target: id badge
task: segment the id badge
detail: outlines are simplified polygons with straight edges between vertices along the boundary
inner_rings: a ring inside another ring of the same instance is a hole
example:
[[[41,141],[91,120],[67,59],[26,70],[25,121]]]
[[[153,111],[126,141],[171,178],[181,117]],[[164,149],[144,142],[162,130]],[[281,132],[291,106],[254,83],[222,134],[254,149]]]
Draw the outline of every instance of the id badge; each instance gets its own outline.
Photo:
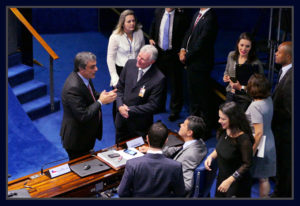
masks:
[[[144,85],[140,90],[139,93],[139,97],[144,97],[145,92],[146,90]]]

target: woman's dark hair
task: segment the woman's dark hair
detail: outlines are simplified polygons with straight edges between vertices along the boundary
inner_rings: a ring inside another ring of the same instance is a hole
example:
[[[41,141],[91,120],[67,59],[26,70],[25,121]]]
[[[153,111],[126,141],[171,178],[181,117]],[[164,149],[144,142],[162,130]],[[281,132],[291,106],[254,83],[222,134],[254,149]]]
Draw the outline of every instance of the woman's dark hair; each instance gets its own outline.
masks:
[[[251,48],[248,55],[248,60],[247,58],[248,63],[251,63],[257,59],[256,52],[256,47],[254,39],[251,34],[247,32],[243,32],[239,37],[236,43],[236,46],[235,51],[233,57],[233,58],[235,61],[238,60],[239,54],[238,45],[240,41],[240,40],[245,39],[251,42]]]
[[[253,144],[254,142],[254,138],[252,134],[252,130],[251,129],[249,120],[247,118],[245,113],[239,105],[234,102],[230,102],[220,105],[219,110],[229,118],[229,128],[233,134],[237,133],[241,131],[250,136],[250,139]],[[222,132],[225,130],[221,131]]]
[[[270,96],[271,94],[271,86],[268,80],[264,75],[255,73],[249,78],[247,86],[247,93],[254,99],[264,99]]]

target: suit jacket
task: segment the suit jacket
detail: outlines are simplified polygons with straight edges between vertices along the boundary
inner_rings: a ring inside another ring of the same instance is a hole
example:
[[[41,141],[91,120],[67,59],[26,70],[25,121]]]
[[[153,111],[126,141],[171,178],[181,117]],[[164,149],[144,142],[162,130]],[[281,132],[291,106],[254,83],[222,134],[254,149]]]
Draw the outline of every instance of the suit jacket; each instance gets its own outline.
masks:
[[[272,123],[272,131],[273,129],[275,139],[277,144],[290,144],[291,146],[292,126],[292,101],[293,97],[292,91],[293,69],[294,68],[291,68],[276,86],[272,97],[274,109]]]
[[[84,150],[88,151],[94,147],[95,141],[97,137],[100,141],[102,137],[102,118],[101,105],[97,102],[95,102],[89,90],[82,80],[76,72],[72,72],[65,81],[62,93],[63,117],[61,126],[60,135],[62,137],[63,147],[66,149],[84,151]],[[95,97],[95,99],[99,99],[99,95],[95,90],[92,81],[90,81],[91,88]]]
[[[173,159],[181,163],[182,165],[183,173],[185,188],[185,194],[189,194],[193,188],[194,182],[194,171],[203,159],[207,153],[207,149],[205,144],[203,140],[201,139],[196,142],[189,145],[185,148],[179,151]],[[167,151],[163,152],[168,156],[172,156],[171,151],[173,150],[171,146]]]
[[[185,33],[188,28],[188,20],[187,16],[183,11],[179,12],[178,9],[175,9],[173,25],[172,34],[172,49],[176,55],[180,51],[183,38],[184,38]],[[160,8],[155,10],[155,16],[150,28],[150,39],[153,39],[156,43],[156,47],[158,47],[159,35],[159,34],[161,23],[162,18],[165,12],[165,8]]]
[[[187,32],[185,36],[182,44],[182,48],[185,48],[187,52],[186,55],[186,64],[189,68],[187,69],[207,71],[212,69],[214,62],[214,45],[216,40],[218,29],[217,17],[213,9],[208,10],[201,18],[194,29],[193,28],[194,24],[199,12],[196,12],[191,22],[190,27]]]
[[[158,112],[161,107],[162,102],[163,92],[165,85],[164,83],[165,79],[164,75],[157,69],[155,65],[152,65],[150,69],[143,75],[139,82],[137,82],[138,70],[136,66],[137,59],[132,59],[127,61],[121,73],[117,86],[117,96],[116,103],[117,109],[124,104],[128,106],[130,110],[128,119],[123,118],[118,111],[116,118],[116,126],[117,130],[125,124],[127,125],[129,131],[131,131],[130,137],[141,135],[145,135],[153,122],[153,115]],[[142,87],[146,88],[145,89],[144,97],[140,97],[139,94]]]
[[[135,158],[127,161],[126,164],[125,171],[119,186],[118,193],[120,197],[172,197],[170,196],[180,197],[184,195],[184,184],[183,180],[181,164],[180,163],[168,158],[161,154],[152,154],[148,153],[143,156]]]

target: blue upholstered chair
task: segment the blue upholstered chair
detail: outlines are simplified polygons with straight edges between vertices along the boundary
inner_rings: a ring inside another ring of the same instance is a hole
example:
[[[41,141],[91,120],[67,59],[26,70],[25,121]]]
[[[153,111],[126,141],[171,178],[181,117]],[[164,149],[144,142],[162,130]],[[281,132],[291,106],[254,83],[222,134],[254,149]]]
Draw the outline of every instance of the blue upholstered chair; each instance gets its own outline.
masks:
[[[191,197],[195,198],[202,197],[209,197],[211,188],[213,184],[216,179],[217,171],[218,169],[216,160],[213,160],[211,166],[211,171],[206,170],[204,164],[205,159],[206,161],[207,156],[213,152],[215,148],[208,148],[208,153],[198,167],[195,169],[194,174],[194,191],[191,196]]]

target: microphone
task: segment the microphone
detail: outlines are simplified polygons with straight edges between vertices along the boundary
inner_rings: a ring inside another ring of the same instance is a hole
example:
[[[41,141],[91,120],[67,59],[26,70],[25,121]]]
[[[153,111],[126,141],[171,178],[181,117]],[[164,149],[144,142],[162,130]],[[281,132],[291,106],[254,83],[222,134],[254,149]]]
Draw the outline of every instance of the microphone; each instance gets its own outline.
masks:
[[[43,164],[41,168],[41,175],[45,174],[44,173],[43,169],[44,167],[44,166],[54,163],[65,160],[69,159],[70,158],[65,158],[63,159],[62,159],[50,162]]]

